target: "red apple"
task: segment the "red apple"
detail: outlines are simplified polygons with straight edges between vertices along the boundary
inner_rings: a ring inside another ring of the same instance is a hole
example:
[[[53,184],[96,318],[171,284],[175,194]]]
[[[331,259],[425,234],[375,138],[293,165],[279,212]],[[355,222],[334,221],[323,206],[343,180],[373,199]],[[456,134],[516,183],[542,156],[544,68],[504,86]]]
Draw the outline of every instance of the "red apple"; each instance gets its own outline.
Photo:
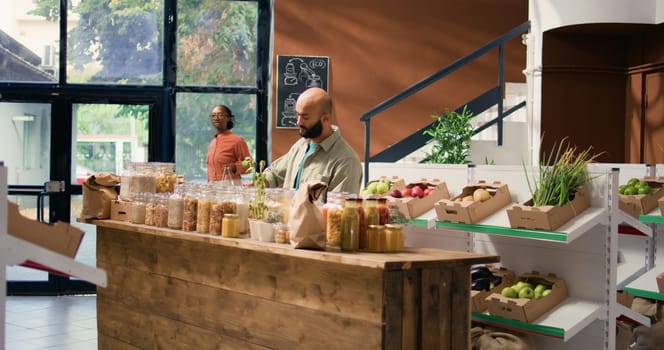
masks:
[[[402,192],[397,189],[392,189],[389,194],[393,197],[396,198],[401,198],[402,196]]]
[[[412,188],[407,188],[402,191],[401,192],[402,197],[412,197]]]
[[[417,186],[412,188],[412,192],[411,193],[412,197],[415,197],[420,198],[424,197],[424,191],[421,187]]]
[[[424,191],[424,196],[428,196],[433,190],[432,188],[426,188]]]

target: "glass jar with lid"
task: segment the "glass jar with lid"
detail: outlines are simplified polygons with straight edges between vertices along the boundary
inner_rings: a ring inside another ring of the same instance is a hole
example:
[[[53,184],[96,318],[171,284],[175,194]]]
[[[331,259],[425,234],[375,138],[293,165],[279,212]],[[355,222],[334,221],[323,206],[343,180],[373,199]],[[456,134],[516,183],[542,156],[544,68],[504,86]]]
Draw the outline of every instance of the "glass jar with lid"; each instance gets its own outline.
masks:
[[[239,219],[239,226],[240,234],[244,234],[248,233],[249,229],[248,217],[249,215],[249,201],[250,203],[249,195],[246,191],[246,188],[237,185],[236,189],[237,193],[236,198],[236,204],[237,212]]]
[[[290,228],[288,224],[286,223],[276,223],[275,225],[274,223],[274,228],[275,242],[277,243],[286,244],[290,243]]]
[[[385,252],[394,253],[402,251],[404,247],[404,240],[403,225],[399,224],[386,224],[385,227]]]
[[[131,193],[145,192],[156,193],[156,175],[152,164],[143,162],[135,162],[133,163],[128,163],[126,168],[121,177],[120,198],[121,200],[130,201],[132,200]]]
[[[239,218],[238,214],[232,213],[226,213],[223,218],[221,232],[222,237],[235,238],[240,238],[239,223]]]
[[[331,247],[339,247],[341,243],[341,233],[342,221],[341,219],[344,208],[344,194],[337,192],[329,192],[327,198],[327,203],[322,207],[322,212],[326,228],[326,235],[327,245]]]
[[[168,207],[168,195],[161,193],[159,194],[155,194],[155,226],[160,227],[168,227],[169,208]]]
[[[200,192],[199,185],[194,183],[185,183],[184,195],[183,210],[182,229],[185,231],[196,231],[197,227],[197,217],[199,198]]]
[[[199,199],[197,209],[197,216],[196,231],[199,233],[209,233],[210,225],[211,202],[212,200],[212,188],[210,184],[204,184],[199,187]]]
[[[237,214],[237,209],[236,204],[233,200],[233,193],[228,187],[215,187],[215,195],[212,201],[210,213],[210,218],[209,233],[215,235],[220,235],[222,227],[224,215],[228,213],[233,214]]]
[[[373,225],[368,225],[367,230],[367,245],[366,250],[372,252],[382,252],[385,248],[384,249],[385,237],[385,225],[375,225],[371,224]]]
[[[175,163],[158,162],[152,163],[154,168],[156,185],[155,191],[158,193],[170,193],[174,192],[174,186],[177,181],[177,177],[175,171]]]
[[[340,246],[342,251],[355,251],[359,248],[360,216],[358,210],[358,205],[360,202],[360,198],[346,198],[344,208],[341,218],[341,239]]]
[[[367,228],[366,217],[363,204],[364,202],[363,198],[359,197],[356,197],[356,210],[357,208],[360,224],[358,238],[358,249],[366,249],[366,230]]]
[[[145,200],[146,204],[145,209],[145,224],[148,225],[152,226],[156,226],[155,218],[155,214],[156,202],[155,194],[151,193],[145,193]]]
[[[174,192],[168,197],[168,227],[174,229],[182,229],[183,222],[184,200],[184,184],[176,184]]]
[[[387,202],[387,198],[378,198],[377,201],[377,208],[379,216],[379,223],[380,225],[384,225],[390,223],[389,217],[390,218],[389,210]]]
[[[131,203],[130,218],[130,222],[134,224],[145,224],[146,218],[146,197],[147,193],[143,192],[138,193],[133,193],[132,196],[133,200]]]

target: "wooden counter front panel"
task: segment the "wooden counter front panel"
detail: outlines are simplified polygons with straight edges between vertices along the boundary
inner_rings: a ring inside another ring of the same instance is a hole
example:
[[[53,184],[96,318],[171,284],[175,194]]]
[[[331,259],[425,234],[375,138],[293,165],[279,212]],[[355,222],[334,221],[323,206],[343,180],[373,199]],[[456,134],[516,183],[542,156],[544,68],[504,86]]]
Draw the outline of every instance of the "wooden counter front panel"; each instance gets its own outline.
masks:
[[[270,348],[380,348],[382,329],[382,270],[350,267],[316,261],[304,260],[196,242],[158,237],[98,227],[97,264],[108,272],[109,287],[98,289],[99,316],[99,330],[101,334],[132,344],[142,349],[163,348],[179,349],[173,330],[183,329],[181,323],[224,337],[248,340],[253,344]],[[134,337],[131,333],[147,331],[138,327],[152,328],[152,337]],[[335,339],[334,344],[324,344],[328,339]],[[117,317],[108,314],[111,308]],[[170,344],[166,340],[175,337]],[[135,344],[139,339],[143,344]],[[136,315],[129,318],[124,315]]]
[[[108,272],[108,288],[98,288],[98,324],[100,349],[339,349],[467,349],[469,344],[470,308],[470,264],[497,262],[498,256],[416,249],[397,255],[362,253],[350,254],[297,251],[283,245],[195,236],[126,225],[124,230],[118,222],[97,225],[97,265]]]

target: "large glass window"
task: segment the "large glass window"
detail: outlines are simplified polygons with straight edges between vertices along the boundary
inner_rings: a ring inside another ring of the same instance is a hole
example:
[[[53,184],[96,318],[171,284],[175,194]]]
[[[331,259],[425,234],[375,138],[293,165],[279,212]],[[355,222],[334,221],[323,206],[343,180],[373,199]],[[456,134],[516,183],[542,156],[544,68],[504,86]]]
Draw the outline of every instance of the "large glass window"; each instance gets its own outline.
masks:
[[[2,9],[0,13],[0,82],[55,83],[57,79],[59,48],[59,0],[42,0],[39,7],[35,6],[32,1],[20,0],[4,0],[2,4]]]
[[[176,126],[176,157],[177,173],[185,175],[186,180],[194,180],[207,181],[206,156],[209,144],[216,131],[212,125],[208,115],[216,105],[225,105],[230,108],[235,118],[233,127],[231,131],[243,137],[247,143],[250,152],[254,153],[256,141],[255,137],[256,121],[256,99],[254,95],[219,94],[214,93],[179,93],[177,97]]]
[[[149,105],[91,104],[73,104],[73,143],[76,147],[72,147],[72,178],[80,185],[91,173],[104,172],[120,174],[127,162],[147,162],[148,126]]]
[[[177,85],[218,86],[255,86],[257,78],[257,40],[258,18],[258,2],[239,1],[200,0],[202,1],[178,1],[177,54]]]
[[[67,41],[67,82],[72,83],[155,85],[162,85],[163,55],[163,0],[135,0],[119,1],[97,0],[79,0],[73,1],[68,13],[69,18]]]

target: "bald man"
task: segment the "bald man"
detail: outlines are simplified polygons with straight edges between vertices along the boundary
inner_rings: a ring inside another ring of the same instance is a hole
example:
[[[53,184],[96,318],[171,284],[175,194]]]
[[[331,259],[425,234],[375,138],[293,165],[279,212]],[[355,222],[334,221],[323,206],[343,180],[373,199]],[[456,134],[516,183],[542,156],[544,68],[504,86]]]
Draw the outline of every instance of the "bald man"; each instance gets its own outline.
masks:
[[[325,90],[316,87],[305,90],[298,98],[296,104],[297,124],[301,138],[291,147],[288,153],[274,161],[266,171],[266,180],[269,187],[298,188],[300,184],[312,181],[322,181],[328,185],[328,191],[358,193],[361,185],[362,171],[362,166],[356,153],[341,136],[338,127],[331,122],[332,114],[332,100]]]

